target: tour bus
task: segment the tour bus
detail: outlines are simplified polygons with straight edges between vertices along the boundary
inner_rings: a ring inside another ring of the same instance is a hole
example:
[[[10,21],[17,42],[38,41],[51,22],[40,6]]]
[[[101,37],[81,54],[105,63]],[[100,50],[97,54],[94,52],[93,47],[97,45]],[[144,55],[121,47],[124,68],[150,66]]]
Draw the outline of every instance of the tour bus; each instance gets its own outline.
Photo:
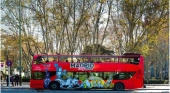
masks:
[[[48,89],[48,88],[52,90],[67,89],[108,89],[119,90],[132,89],[143,88],[144,84],[144,58],[141,54],[131,53],[125,53],[125,54],[117,56],[113,55],[63,55],[59,54],[53,55],[34,55],[33,58],[31,69],[31,73],[30,88],[37,89]]]

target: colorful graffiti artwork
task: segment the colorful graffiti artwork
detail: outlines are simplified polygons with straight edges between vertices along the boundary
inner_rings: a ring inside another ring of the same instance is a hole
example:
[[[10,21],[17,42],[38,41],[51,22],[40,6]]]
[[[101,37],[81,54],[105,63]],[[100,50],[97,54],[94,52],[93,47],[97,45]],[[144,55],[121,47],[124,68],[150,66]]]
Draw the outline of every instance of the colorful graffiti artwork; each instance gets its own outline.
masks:
[[[49,83],[51,82],[50,78],[50,74],[47,70],[46,73],[46,75],[44,81],[44,86],[45,88],[49,88]]]
[[[47,67],[46,69],[46,73],[44,81],[44,86],[45,88],[49,88],[49,85],[51,81],[50,78],[50,72],[49,74]],[[48,67],[47,66],[46,63],[44,66]]]
[[[113,88],[114,86],[115,85],[111,82],[112,80],[112,75],[109,76],[106,82],[101,78],[96,76],[92,76],[92,75],[89,77],[82,77],[81,80],[79,80],[75,77],[73,77],[68,74],[67,75],[67,71],[62,69],[62,67],[59,67],[57,63],[55,64],[54,65],[56,69],[56,77],[55,81],[61,82],[60,83],[60,88],[67,88],[65,89],[70,88]],[[49,74],[48,70],[46,70],[46,76],[44,80],[44,84],[45,88],[48,88],[50,81],[51,83],[50,76],[50,72]],[[72,65],[73,67],[73,64]],[[93,66],[92,67],[93,69]]]

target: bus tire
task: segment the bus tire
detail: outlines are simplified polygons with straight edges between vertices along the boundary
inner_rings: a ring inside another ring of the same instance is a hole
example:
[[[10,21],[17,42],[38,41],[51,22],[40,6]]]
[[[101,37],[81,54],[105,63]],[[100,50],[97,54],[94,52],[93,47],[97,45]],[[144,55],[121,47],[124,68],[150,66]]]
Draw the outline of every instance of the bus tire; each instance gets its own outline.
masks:
[[[121,91],[125,89],[125,87],[123,83],[119,82],[114,85],[114,90],[119,91]]]
[[[52,90],[56,90],[60,89],[60,84],[57,82],[51,82],[50,85],[50,89]]]
[[[143,88],[146,88],[146,85],[144,85]]]

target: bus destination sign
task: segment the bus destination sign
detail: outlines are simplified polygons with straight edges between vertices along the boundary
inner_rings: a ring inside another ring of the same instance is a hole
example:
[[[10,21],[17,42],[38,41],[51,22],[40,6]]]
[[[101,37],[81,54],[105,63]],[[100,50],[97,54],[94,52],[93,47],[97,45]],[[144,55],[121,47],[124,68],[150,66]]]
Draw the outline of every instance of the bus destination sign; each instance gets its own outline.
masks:
[[[94,67],[94,63],[70,63],[70,68],[78,68],[80,70],[92,70]]]

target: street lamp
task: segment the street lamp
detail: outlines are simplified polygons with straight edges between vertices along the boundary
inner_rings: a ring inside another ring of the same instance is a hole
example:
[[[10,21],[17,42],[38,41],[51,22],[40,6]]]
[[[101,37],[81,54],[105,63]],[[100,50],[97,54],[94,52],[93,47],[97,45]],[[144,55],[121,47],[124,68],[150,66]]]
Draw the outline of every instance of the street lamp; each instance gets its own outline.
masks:
[[[20,76],[19,80],[20,86],[22,86],[21,79],[22,81],[21,77],[22,79],[21,74],[22,68],[21,67],[22,63],[21,65],[22,61],[21,63],[22,59],[22,53],[21,40],[21,0],[19,0],[19,76]]]

